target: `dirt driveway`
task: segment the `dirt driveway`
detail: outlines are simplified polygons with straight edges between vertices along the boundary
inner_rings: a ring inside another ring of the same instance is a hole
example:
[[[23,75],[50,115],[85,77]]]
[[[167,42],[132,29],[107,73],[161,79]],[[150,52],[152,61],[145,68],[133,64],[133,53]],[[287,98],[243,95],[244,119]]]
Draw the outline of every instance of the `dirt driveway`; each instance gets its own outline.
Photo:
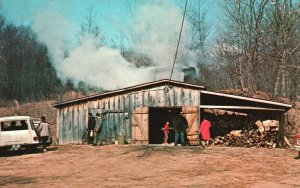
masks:
[[[9,187],[120,187],[274,187],[300,187],[300,160],[294,159],[298,154],[294,151],[279,149],[231,148],[223,147],[212,147],[208,149],[196,147],[137,146],[129,145],[117,146],[113,145],[109,146],[96,147],[83,145],[67,145],[69,146],[52,147],[45,153],[40,153],[16,155],[2,155],[0,158],[0,186]]]

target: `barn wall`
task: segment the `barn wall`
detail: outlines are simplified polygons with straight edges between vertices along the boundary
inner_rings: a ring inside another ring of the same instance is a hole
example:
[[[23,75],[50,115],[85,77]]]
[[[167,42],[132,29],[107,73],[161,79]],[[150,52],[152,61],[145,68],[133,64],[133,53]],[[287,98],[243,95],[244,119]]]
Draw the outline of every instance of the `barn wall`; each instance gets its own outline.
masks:
[[[119,135],[126,135],[127,141],[130,142],[132,131],[132,109],[139,107],[162,107],[166,106],[170,107],[181,106],[200,106],[200,90],[186,88],[175,86],[170,87],[168,86],[158,86],[153,88],[136,91],[133,91],[119,95],[114,95],[81,103],[77,103],[67,106],[63,106],[58,109],[58,116],[57,120],[58,124],[58,138],[59,144],[77,143],[81,143],[81,137],[83,132],[87,127],[87,116],[89,112],[93,112],[94,117],[97,112],[100,113],[103,121],[102,137],[109,143],[117,139]]]

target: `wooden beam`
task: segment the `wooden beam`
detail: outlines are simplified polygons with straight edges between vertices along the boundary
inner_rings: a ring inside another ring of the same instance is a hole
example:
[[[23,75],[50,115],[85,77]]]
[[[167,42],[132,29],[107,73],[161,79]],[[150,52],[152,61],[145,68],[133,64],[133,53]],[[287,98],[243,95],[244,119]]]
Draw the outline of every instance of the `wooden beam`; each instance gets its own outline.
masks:
[[[228,109],[228,110],[232,109],[245,110],[261,110],[276,111],[280,111],[284,112],[286,110],[284,109],[267,108],[258,107],[248,106],[230,106],[214,105],[200,105],[200,109]]]
[[[279,128],[277,136],[277,140],[276,145],[277,147],[282,148],[284,147],[284,131],[286,123],[287,122],[286,119],[285,113],[280,113],[279,116]]]

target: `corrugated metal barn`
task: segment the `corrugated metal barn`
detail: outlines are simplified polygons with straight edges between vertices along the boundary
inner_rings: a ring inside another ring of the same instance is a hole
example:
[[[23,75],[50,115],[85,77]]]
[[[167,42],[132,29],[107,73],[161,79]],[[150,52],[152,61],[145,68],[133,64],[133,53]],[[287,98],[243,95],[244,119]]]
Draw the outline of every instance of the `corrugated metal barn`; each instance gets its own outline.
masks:
[[[187,136],[190,144],[194,145],[198,145],[198,129],[200,117],[204,109],[220,109],[246,113],[250,113],[258,115],[262,114],[269,118],[280,120],[280,125],[278,137],[279,142],[283,142],[283,130],[285,122],[284,113],[293,106],[287,104],[252,98],[206,91],[205,87],[171,80],[160,80],[135,86],[94,95],[72,100],[55,103],[53,107],[57,108],[57,136],[59,144],[80,143],[83,131],[87,128],[88,114],[90,111],[94,116],[97,112],[101,114],[101,121],[103,121],[103,127],[101,137],[106,144],[112,143],[120,137],[125,137],[127,143],[138,144],[158,144],[162,143],[162,133],[161,129],[165,122],[170,120],[171,116],[179,114],[182,111],[188,122],[189,129]]]

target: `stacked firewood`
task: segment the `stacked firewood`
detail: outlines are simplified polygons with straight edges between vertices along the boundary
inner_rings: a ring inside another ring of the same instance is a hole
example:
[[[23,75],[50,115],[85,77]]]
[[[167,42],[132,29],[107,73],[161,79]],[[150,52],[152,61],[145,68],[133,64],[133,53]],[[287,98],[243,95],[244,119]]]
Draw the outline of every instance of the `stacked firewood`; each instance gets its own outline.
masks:
[[[212,136],[211,145],[217,145],[233,147],[245,147],[268,148],[276,148],[277,135],[279,127],[279,122],[276,120],[259,120],[259,118],[255,116],[250,116],[246,114],[236,113],[227,111],[217,110],[205,110],[206,115],[212,124],[211,130],[211,138]]]
[[[271,148],[269,149],[277,147],[276,146],[276,141],[277,131],[272,131],[262,132],[258,129],[251,129],[247,130],[234,130],[225,136],[216,136],[212,142],[213,145],[218,145],[236,147],[242,147]]]

